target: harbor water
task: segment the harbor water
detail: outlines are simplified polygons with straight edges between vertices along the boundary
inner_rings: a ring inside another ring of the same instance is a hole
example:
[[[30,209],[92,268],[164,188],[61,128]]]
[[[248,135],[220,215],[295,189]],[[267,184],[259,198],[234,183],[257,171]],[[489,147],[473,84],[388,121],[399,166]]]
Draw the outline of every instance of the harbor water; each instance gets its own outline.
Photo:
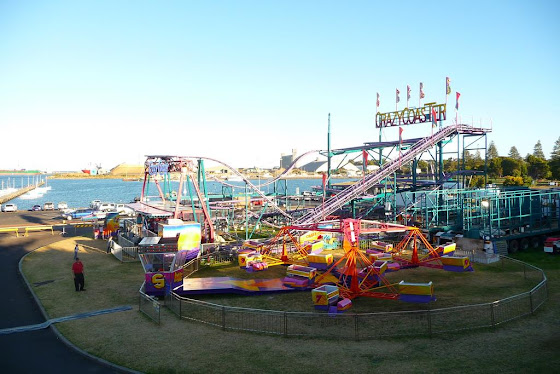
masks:
[[[22,196],[10,201],[18,206],[18,210],[29,210],[32,206],[37,204],[43,206],[45,202],[53,202],[55,206],[60,202],[66,202],[70,208],[88,207],[91,201],[97,199],[103,201],[119,203],[129,203],[141,195],[143,181],[124,181],[120,179],[53,179],[47,178],[47,184],[36,193]],[[321,186],[321,179],[288,179],[285,185],[283,181],[277,181],[277,192],[283,193],[286,185],[287,193],[291,195],[305,191],[311,191],[313,186]],[[5,193],[8,187],[18,189],[28,185],[28,177],[10,176],[0,176],[0,185]],[[221,194],[223,186],[220,182],[207,181],[207,190],[208,194]],[[274,192],[274,184],[263,186],[266,180],[250,180],[256,187],[261,186],[261,191],[267,194]],[[225,182],[237,186],[233,192],[238,195],[245,192],[244,182]],[[148,195],[156,195],[156,188],[152,183]],[[172,181],[170,187],[174,190],[178,190],[178,182]],[[336,182],[344,182],[350,179],[337,179]],[[46,178],[42,175],[41,182]]]

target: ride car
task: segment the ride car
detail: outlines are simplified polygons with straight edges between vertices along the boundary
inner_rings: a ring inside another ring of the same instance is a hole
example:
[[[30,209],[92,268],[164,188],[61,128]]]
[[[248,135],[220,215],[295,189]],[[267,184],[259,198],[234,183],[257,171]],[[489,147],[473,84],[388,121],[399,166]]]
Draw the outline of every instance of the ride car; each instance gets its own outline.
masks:
[[[14,204],[4,204],[1,209],[3,213],[4,212],[17,212],[17,206]]]

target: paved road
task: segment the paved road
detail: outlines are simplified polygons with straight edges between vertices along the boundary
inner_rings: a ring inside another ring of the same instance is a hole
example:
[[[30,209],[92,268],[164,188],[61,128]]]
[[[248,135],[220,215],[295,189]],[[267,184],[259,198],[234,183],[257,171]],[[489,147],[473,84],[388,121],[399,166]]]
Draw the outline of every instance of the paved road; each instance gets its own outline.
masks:
[[[50,328],[36,331],[5,335],[0,335],[0,371],[7,373],[62,372],[90,373],[112,373],[117,371],[95,362],[78,353],[59,340],[54,332]],[[0,282],[3,292],[0,310],[0,329],[40,323],[45,321],[32,296],[19,273],[18,264],[21,257],[30,251],[61,239],[60,233],[55,233],[54,237],[49,232],[36,232],[27,237],[16,238],[13,233],[0,233]],[[52,224],[55,222],[43,222],[50,219],[47,212],[19,212],[14,214],[0,213],[0,226],[34,224]]]

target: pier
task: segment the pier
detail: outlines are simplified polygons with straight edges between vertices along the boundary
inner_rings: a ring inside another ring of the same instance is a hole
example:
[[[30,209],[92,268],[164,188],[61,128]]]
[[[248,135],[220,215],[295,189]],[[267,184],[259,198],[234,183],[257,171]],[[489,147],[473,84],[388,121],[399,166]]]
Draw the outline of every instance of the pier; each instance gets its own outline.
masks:
[[[16,191],[6,195],[0,196],[0,204],[3,204],[24,194],[32,190],[45,184],[45,182],[40,182],[37,184],[29,185],[20,189],[16,190]]]

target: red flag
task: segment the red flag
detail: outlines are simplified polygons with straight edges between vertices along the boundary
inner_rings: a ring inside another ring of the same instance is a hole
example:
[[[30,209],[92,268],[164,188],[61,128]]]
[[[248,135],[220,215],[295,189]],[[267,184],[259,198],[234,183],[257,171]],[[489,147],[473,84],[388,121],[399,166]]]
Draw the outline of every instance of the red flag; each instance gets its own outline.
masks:
[[[376,107],[379,108],[380,104],[380,96],[378,92],[377,94]]]
[[[432,117],[432,127],[436,127],[437,125],[437,121],[436,117],[437,115],[434,107],[432,107],[431,115]]]
[[[460,109],[459,108],[459,99],[461,94],[458,92],[456,92],[456,110]]]
[[[423,84],[424,83],[420,82],[420,99],[422,99],[426,96],[425,95],[423,91]]]
[[[367,165],[368,157],[368,152],[365,150],[362,151],[362,152],[364,163],[364,165]]]
[[[325,190],[326,183],[327,179],[327,175],[324,173],[323,172],[322,178],[322,182],[323,190]]]
[[[446,77],[446,95],[449,95],[451,92],[450,82],[450,78],[448,77]]]
[[[400,92],[397,88],[396,90],[396,103],[399,103],[400,102],[400,98],[399,96]]]
[[[399,143],[402,144],[402,138],[403,128],[401,127],[399,127]]]

